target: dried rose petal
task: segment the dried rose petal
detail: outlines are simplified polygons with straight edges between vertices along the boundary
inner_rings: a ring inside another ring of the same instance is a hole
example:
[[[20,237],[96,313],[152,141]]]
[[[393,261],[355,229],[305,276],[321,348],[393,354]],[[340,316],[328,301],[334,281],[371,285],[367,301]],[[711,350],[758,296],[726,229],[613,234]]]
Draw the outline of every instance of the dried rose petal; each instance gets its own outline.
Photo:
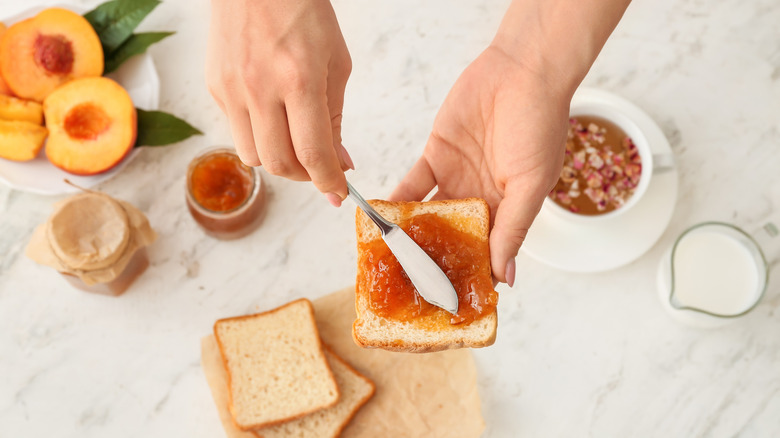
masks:
[[[587,174],[586,181],[588,185],[588,186],[592,188],[599,187],[602,185],[603,177],[598,173],[593,173]]]
[[[641,165],[633,164],[628,164],[625,168],[625,174],[630,177],[641,174]]]
[[[580,151],[576,153],[575,152],[573,159],[573,168],[579,170],[580,170],[584,167],[585,159],[586,154],[585,151]]]
[[[570,183],[573,181],[576,181],[577,173],[575,170],[565,165],[562,169],[561,173],[560,178],[563,182]]]
[[[604,165],[604,159],[598,155],[594,154],[589,157],[588,161],[589,165],[595,168],[596,169],[601,169]]]
[[[606,198],[606,195],[604,191],[600,189],[591,188],[587,188],[584,192],[594,203],[597,203]]]
[[[570,204],[571,203],[571,199],[567,193],[563,192],[560,192],[556,193],[556,198],[562,203],[566,205]]]

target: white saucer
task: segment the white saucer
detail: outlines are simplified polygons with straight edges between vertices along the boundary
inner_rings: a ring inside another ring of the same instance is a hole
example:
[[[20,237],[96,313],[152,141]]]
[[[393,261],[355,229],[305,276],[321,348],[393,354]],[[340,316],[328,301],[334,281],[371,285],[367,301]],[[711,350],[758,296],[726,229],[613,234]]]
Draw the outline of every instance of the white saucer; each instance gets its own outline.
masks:
[[[614,217],[592,222],[571,221],[549,210],[551,200],[547,199],[529,231],[521,249],[532,258],[559,269],[574,272],[597,272],[611,270],[634,261],[650,249],[663,233],[671,219],[678,193],[678,171],[674,168],[662,173],[654,174],[644,195],[632,209]],[[642,110],[627,100],[602,90],[584,88],[577,91],[572,99],[571,108],[581,105],[603,105],[618,110],[634,121],[645,135],[653,154],[672,154],[671,147],[658,125]]]
[[[91,176],[79,176],[70,174],[52,165],[46,158],[43,149],[33,161],[18,162],[0,159],[0,181],[14,189],[44,195],[54,195],[78,192],[78,189],[65,183],[66,178],[78,186],[89,188],[105,181],[117,174],[134,158],[140,153],[140,148],[135,148],[114,168],[104,173]],[[146,53],[131,58],[116,71],[106,76],[115,80],[127,90],[136,107],[147,110],[157,110],[159,103],[159,78],[151,56]],[[7,17],[0,20],[8,25],[35,15],[46,7],[38,6],[11,17]],[[54,5],[72,10],[78,13],[86,12],[77,7],[69,5]]]

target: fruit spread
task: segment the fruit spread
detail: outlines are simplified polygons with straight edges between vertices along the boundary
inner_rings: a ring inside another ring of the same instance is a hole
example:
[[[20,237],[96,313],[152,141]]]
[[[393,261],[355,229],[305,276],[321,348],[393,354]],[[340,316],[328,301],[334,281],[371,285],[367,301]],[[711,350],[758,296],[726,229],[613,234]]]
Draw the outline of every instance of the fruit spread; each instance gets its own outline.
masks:
[[[195,220],[208,234],[221,239],[231,239],[241,237],[254,230],[261,220],[264,209],[264,194],[259,173],[241,162],[238,156],[231,149],[221,148],[210,150],[194,159],[189,166],[187,181],[187,204],[190,212]]]
[[[564,162],[560,177],[555,187],[549,196],[558,204],[569,211],[584,215],[597,215],[607,213],[624,205],[633,194],[641,176],[642,168],[641,156],[631,138],[627,136],[623,130],[608,120],[591,116],[580,116],[570,119]]]
[[[195,165],[190,179],[193,197],[203,207],[216,212],[225,212],[235,209],[248,199],[254,184],[252,170],[240,162],[235,155],[224,153],[210,155],[201,160]]]
[[[451,281],[458,295],[459,301],[458,313],[450,318],[450,324],[468,324],[493,311],[497,305],[498,297],[492,286],[488,243],[470,234],[454,228],[444,219],[434,214],[424,214],[413,217],[398,224],[439,266]],[[413,285],[383,240],[377,239],[362,245],[365,256],[362,261],[369,292],[369,304],[372,311],[380,316],[401,321],[408,321],[446,311],[427,302],[417,293]]]

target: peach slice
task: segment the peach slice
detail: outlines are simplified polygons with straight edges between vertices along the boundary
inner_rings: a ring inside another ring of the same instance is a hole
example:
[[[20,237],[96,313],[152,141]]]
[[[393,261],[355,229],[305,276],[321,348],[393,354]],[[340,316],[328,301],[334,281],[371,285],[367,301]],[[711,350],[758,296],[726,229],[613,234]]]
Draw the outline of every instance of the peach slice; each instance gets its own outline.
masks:
[[[88,21],[74,12],[59,8],[49,8],[30,18],[11,25],[5,32],[0,40],[0,74],[15,95],[23,98],[41,101],[58,86],[76,78],[100,76],[103,72],[104,62],[102,47],[98,36]]]
[[[112,80],[104,77],[76,79],[58,88],[45,99],[43,106],[49,137],[46,148],[46,155],[53,164],[70,173],[81,175],[90,175],[107,171],[120,162],[133,149],[137,130],[137,115],[131,98],[121,86]]]
[[[0,120],[0,158],[3,158],[16,161],[28,161],[35,158],[43,146],[47,135],[47,129],[37,124],[25,121],[14,121]]]
[[[2,74],[0,74],[0,95],[13,96],[13,92],[2,77]],[[0,39],[2,39],[2,36],[7,28],[5,24],[0,22]]]
[[[26,121],[40,125],[43,125],[43,112],[42,105],[38,102],[20,99],[4,95],[0,95],[0,119],[11,120],[17,120]]]

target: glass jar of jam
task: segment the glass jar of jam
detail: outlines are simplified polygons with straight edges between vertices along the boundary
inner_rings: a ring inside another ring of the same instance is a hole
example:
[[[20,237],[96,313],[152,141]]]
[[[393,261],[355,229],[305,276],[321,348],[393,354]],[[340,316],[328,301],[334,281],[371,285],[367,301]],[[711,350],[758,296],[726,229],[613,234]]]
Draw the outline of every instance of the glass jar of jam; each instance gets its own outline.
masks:
[[[72,286],[83,291],[112,296],[118,296],[125,292],[132,284],[149,266],[149,261],[146,249],[145,247],[138,250],[133,254],[128,263],[118,276],[113,280],[103,283],[96,283],[89,285],[79,277],[73,274],[65,272],[59,272]]]
[[[41,264],[55,268],[71,285],[83,291],[114,296],[123,294],[147,268],[149,263],[146,249],[157,237],[144,214],[134,206],[101,193],[89,191],[68,198],[58,203],[49,219],[35,231],[26,251],[28,257]]]
[[[256,229],[262,221],[265,210],[265,191],[259,171],[242,163],[234,150],[227,148],[212,148],[195,157],[188,166],[186,202],[191,215],[203,230],[210,236],[224,240],[236,239],[247,235]]]

